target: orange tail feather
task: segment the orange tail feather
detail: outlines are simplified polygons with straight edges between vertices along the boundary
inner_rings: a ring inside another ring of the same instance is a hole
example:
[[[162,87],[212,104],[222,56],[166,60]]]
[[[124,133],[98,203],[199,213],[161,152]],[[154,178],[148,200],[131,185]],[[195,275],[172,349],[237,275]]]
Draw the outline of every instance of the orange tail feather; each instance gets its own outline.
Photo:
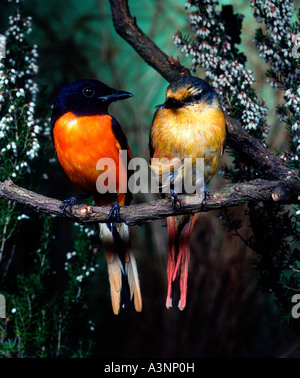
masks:
[[[142,309],[142,301],[137,268],[135,259],[129,243],[129,233],[128,226],[124,224],[121,225],[119,229],[119,235],[122,246],[124,256],[122,256],[122,261],[118,253],[122,251],[117,251],[114,238],[112,233],[108,226],[105,223],[100,225],[100,231],[102,238],[104,250],[108,266],[108,271],[109,277],[112,306],[114,314],[119,315],[120,307],[125,305],[133,298],[136,311],[140,312]]]
[[[125,251],[125,272],[127,276],[130,292],[130,299],[134,301],[134,307],[137,312],[142,312],[142,300],[140,286],[139,278],[138,274],[136,261],[133,252],[131,248],[129,237],[129,229],[127,225],[123,223],[120,228],[119,232],[123,242]]]

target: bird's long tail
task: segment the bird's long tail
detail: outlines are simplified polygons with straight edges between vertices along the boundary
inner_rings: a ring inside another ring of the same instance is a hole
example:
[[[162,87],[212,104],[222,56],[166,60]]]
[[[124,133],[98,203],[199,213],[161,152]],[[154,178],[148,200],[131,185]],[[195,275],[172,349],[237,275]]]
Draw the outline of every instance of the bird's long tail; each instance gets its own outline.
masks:
[[[185,215],[177,217],[167,217],[168,235],[168,263],[167,267],[168,285],[168,289],[166,303],[166,307],[168,308],[172,307],[172,286],[177,276],[180,276],[180,299],[178,305],[178,309],[183,310],[186,304],[187,290],[188,268],[190,253],[189,243],[194,224],[196,217],[192,215]]]
[[[142,302],[139,279],[137,270],[136,261],[130,246],[129,235],[129,229],[127,225],[123,223],[117,229],[108,224],[102,223],[104,224],[100,224],[100,233],[102,237],[103,246],[108,266],[112,306],[114,314],[118,314],[121,306],[123,307],[127,307],[132,299],[133,299],[136,311],[140,312],[142,309]]]

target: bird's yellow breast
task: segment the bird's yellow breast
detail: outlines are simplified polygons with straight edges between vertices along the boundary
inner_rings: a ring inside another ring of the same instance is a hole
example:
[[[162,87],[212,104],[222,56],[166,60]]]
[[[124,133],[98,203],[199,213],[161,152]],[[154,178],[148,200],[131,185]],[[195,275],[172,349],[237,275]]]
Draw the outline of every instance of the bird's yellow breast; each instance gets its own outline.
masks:
[[[223,112],[217,104],[209,106],[200,103],[200,104],[189,105],[176,109],[159,108],[155,115],[151,131],[151,139],[154,152],[153,158],[160,158],[164,157],[171,159],[175,157],[181,159],[189,157],[194,159],[197,158],[204,158],[205,170],[205,181],[209,181],[217,169],[222,155],[226,132],[225,129],[225,118]]]

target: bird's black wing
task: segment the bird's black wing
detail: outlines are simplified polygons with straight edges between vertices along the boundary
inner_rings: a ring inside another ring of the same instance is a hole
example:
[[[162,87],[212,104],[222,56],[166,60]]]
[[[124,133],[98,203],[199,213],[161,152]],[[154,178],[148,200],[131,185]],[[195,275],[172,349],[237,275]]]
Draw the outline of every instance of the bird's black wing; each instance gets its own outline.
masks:
[[[112,130],[117,140],[120,145],[122,150],[126,150],[127,152],[127,164],[128,164],[131,158],[129,151],[129,147],[126,135],[124,133],[118,121],[113,117],[112,118]],[[125,205],[129,205],[132,199],[132,194],[128,191],[127,190]],[[127,182],[131,176],[134,172],[133,170],[129,170],[127,166]]]

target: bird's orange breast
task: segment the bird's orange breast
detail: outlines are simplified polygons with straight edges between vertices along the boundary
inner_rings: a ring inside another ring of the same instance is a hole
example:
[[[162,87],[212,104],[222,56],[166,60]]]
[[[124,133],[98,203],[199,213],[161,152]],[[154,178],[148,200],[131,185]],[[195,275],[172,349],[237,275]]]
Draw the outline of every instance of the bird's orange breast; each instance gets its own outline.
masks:
[[[54,142],[58,158],[62,167],[67,175],[74,184],[82,190],[97,196],[97,191],[96,182],[101,172],[96,169],[98,160],[102,158],[110,158],[114,160],[116,167],[116,185],[117,193],[120,180],[127,179],[127,172],[125,167],[119,163],[119,152],[121,148],[112,129],[112,117],[109,115],[103,115],[85,116],[79,117],[70,112],[68,112],[58,119],[55,124],[53,131]]]

